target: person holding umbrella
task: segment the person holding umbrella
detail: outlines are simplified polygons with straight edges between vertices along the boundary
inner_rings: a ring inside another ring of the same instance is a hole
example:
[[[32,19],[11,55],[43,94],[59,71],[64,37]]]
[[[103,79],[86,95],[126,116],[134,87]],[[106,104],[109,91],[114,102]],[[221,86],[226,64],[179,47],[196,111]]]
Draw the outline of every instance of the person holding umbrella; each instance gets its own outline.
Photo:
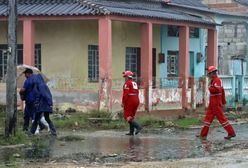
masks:
[[[26,105],[28,104],[32,111],[32,115],[31,116],[33,120],[32,126],[30,132],[30,133],[35,134],[38,125],[43,113],[44,113],[45,120],[46,120],[49,126],[51,134],[57,136],[56,131],[54,126],[49,117],[49,113],[53,112],[52,111],[52,104],[53,106],[52,99],[52,95],[41,74],[33,74],[33,70],[29,68],[25,68],[27,69],[23,72],[25,75],[26,79],[24,82],[23,86],[20,90],[20,95],[25,98]],[[26,120],[24,121],[26,121],[30,118],[24,117]]]
[[[142,128],[134,119],[137,109],[139,105],[139,91],[137,83],[133,80],[133,72],[129,71],[126,71],[122,73],[124,78],[125,78],[125,83],[123,87],[122,106],[124,109],[124,119],[129,123],[130,131],[125,135],[129,135],[131,136],[135,134],[138,134],[142,129]],[[136,128],[136,132],[134,132],[135,130]]]
[[[25,85],[21,88],[19,93],[22,101],[25,101],[24,116],[23,132],[24,131],[29,131],[29,123],[30,119],[34,120],[35,110],[36,110],[34,104],[36,97],[36,92],[33,86],[33,83],[35,79],[35,77],[33,74],[33,73],[32,69],[27,69],[22,73],[24,73],[26,78],[25,83]],[[45,128],[45,124],[44,124],[41,122],[39,122],[40,131],[41,130]]]
[[[30,131],[33,135],[34,134],[37,128],[38,123],[43,115],[44,115],[45,119],[49,125],[50,131],[53,136],[57,136],[56,130],[53,123],[50,119],[49,114],[53,112],[53,106],[52,95],[48,87],[41,74],[37,74],[36,77],[35,83],[37,87],[38,94],[36,98],[35,105],[36,111],[34,121],[32,124],[32,126]]]

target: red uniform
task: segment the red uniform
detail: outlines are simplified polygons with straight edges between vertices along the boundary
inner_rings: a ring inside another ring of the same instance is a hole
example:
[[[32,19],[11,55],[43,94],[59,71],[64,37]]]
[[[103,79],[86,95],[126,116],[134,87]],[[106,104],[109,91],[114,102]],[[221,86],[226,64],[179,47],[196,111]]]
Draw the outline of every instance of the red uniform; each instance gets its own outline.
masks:
[[[229,137],[230,136],[234,136],[235,134],[235,132],[233,128],[230,124],[228,120],[226,118],[222,110],[223,101],[222,96],[224,96],[223,93],[223,89],[221,84],[221,80],[219,79],[217,75],[214,75],[211,81],[211,83],[209,87],[210,96],[210,100],[208,108],[204,121],[204,126],[201,131],[201,137],[207,137],[209,129],[210,126],[215,116],[218,120],[224,129],[227,131]]]
[[[127,122],[128,120],[128,122],[133,120],[136,113],[137,109],[139,105],[139,92],[137,83],[131,79],[127,79],[123,87],[123,91],[122,104],[124,108],[124,117]]]

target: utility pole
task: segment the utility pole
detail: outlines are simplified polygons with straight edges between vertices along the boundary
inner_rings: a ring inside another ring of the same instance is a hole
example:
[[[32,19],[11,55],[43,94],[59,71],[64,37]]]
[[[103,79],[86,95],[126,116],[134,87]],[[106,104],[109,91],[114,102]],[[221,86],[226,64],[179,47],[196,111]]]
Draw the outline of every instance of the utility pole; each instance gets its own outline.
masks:
[[[7,52],[8,56],[7,66],[6,85],[6,110],[5,131],[5,136],[8,137],[11,135],[15,135],[16,131],[17,119],[17,96],[16,75],[16,59],[17,51],[16,53],[17,39],[16,35],[17,29],[17,6],[16,1],[18,0],[9,0],[8,3],[8,48]]]

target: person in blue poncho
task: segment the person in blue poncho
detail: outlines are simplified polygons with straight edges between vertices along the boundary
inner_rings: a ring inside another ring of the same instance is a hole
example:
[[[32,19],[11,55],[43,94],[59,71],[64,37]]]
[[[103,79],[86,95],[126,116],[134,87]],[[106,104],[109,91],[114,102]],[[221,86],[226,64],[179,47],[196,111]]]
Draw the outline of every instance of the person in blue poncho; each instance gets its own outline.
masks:
[[[37,128],[38,121],[41,119],[42,115],[43,114],[49,126],[51,134],[55,136],[57,135],[56,130],[51,120],[50,119],[49,114],[53,112],[53,106],[52,95],[46,83],[43,78],[40,74],[37,74],[35,79],[36,88],[38,93],[36,97],[35,105],[36,109],[36,113],[35,116],[34,121],[32,124],[32,126],[30,131],[33,135],[35,132],[35,131]]]
[[[20,96],[23,101],[25,101],[24,118],[23,131],[28,131],[29,129],[29,123],[30,119],[34,120],[35,110],[36,110],[34,104],[36,97],[36,93],[34,88],[33,85],[35,78],[34,74],[33,76],[33,71],[30,69],[28,69],[23,72],[25,75],[26,79],[25,81],[22,89],[20,89]],[[45,127],[45,125],[41,122],[39,122],[40,129],[44,129]]]
[[[33,100],[33,105],[35,109],[34,120],[32,124],[31,131],[30,129],[31,134],[35,134],[35,132],[37,128],[37,126],[43,114],[49,126],[51,134],[55,136],[57,135],[56,130],[51,120],[50,119],[49,114],[53,112],[52,105],[53,107],[52,95],[42,76],[39,74],[33,74],[32,80],[28,81],[28,77],[24,84],[25,87],[25,83],[33,87],[33,96],[34,102]],[[28,94],[28,89],[27,92]]]

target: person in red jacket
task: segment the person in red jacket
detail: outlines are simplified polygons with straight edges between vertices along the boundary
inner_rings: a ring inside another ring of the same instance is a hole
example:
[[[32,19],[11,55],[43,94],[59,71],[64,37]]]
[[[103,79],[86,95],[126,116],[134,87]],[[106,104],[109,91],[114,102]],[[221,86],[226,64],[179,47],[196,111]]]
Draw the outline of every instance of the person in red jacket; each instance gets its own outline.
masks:
[[[124,109],[124,119],[129,123],[130,129],[129,133],[125,134],[127,135],[131,135],[138,134],[141,130],[142,128],[134,119],[137,109],[139,105],[139,91],[137,83],[133,80],[133,72],[129,71],[125,71],[124,73],[123,71],[123,76],[125,79],[125,83],[123,87],[122,106]],[[136,132],[135,130],[136,128]]]
[[[206,139],[208,134],[209,128],[214,118],[217,117],[218,120],[224,129],[227,131],[228,135],[225,137],[224,138],[226,139],[230,139],[236,136],[235,132],[232,126],[227,119],[224,114],[222,109],[225,103],[225,98],[221,96],[225,96],[223,90],[223,89],[220,78],[217,75],[217,69],[213,66],[209,66],[208,69],[208,77],[211,79],[209,87],[210,97],[208,109],[204,120],[204,125],[201,131],[200,135],[198,135],[201,139],[205,140]]]

